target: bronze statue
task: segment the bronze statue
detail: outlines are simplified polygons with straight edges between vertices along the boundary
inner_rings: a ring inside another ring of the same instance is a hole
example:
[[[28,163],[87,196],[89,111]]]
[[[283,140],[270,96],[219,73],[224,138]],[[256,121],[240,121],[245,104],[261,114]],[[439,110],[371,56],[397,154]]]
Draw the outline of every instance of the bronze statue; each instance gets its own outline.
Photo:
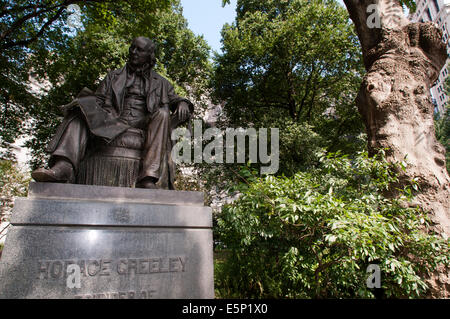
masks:
[[[95,93],[85,88],[74,101],[63,107],[65,117],[47,148],[51,155],[49,162],[50,169],[40,168],[32,172],[32,177],[38,182],[68,182],[72,183],[149,188],[173,188],[175,166],[170,157],[171,145],[171,130],[189,119],[193,112],[193,105],[190,101],[175,94],[173,86],[153,70],[156,61],[154,44],[149,38],[139,37],[134,39],[129,49],[129,60],[124,67],[109,73],[99,86]]]

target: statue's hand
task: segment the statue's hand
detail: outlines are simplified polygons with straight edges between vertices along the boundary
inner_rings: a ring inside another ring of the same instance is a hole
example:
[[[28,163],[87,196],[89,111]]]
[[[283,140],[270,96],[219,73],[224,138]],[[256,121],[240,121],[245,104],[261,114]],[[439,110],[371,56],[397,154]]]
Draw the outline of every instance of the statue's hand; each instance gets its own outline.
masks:
[[[178,115],[178,117],[180,121],[184,121],[188,119],[190,114],[189,107],[189,106],[186,102],[182,101],[183,102],[180,102],[177,109]]]
[[[78,106],[78,99],[74,99],[73,101],[67,104],[59,106],[58,107],[63,113],[65,115],[70,111],[76,107]]]

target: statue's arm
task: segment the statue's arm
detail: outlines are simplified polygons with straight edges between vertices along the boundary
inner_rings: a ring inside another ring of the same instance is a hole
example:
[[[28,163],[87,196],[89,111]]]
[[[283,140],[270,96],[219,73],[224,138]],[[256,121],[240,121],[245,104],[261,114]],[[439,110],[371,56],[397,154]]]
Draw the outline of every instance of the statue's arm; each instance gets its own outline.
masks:
[[[179,121],[181,123],[187,120],[192,116],[194,109],[193,103],[187,99],[176,94],[173,86],[169,83],[168,84],[168,95],[170,107],[171,110],[173,110],[175,116],[177,116]]]
[[[167,96],[169,100],[170,108],[173,112],[175,112],[179,110],[180,106],[183,107],[185,106],[183,105],[187,105],[189,113],[193,113],[193,109],[194,107],[192,102],[186,98],[180,96],[176,94],[173,85],[171,84],[167,81],[166,86],[167,84]]]

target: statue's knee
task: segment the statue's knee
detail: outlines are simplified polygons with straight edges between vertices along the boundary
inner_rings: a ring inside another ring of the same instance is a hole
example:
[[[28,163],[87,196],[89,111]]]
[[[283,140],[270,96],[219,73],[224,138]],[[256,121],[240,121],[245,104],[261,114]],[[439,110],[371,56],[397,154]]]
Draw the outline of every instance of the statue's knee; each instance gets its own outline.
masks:
[[[168,107],[162,107],[156,112],[158,112],[156,117],[154,118],[157,118],[162,121],[169,121],[170,119],[170,112]]]

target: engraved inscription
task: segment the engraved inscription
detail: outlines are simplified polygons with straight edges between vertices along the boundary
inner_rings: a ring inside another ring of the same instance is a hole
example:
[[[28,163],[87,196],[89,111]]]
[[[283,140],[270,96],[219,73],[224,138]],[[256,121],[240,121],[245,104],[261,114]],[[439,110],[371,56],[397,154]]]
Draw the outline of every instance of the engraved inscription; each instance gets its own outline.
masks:
[[[127,209],[123,207],[113,210],[113,219],[118,222],[125,223],[126,223],[130,222],[131,218],[130,211]]]
[[[0,276],[6,276],[8,273],[9,268],[13,268],[11,266],[11,264],[3,262],[0,262]]]
[[[111,276],[115,274],[120,275],[145,275],[157,273],[180,272],[185,272],[186,266],[186,258],[182,256],[176,256],[174,257],[157,257],[135,258],[123,258],[115,260],[109,259],[70,260],[39,260],[37,263],[37,279],[66,279],[68,274],[67,269],[69,265],[75,264],[79,266],[81,277]]]
[[[155,257],[157,258],[133,259],[120,259],[117,266],[117,273],[122,275],[131,273],[140,274],[162,273],[171,272],[185,272],[185,259],[182,257],[173,257],[165,258]]]
[[[146,299],[154,297],[154,295],[156,291],[154,290],[147,290],[145,291],[137,291],[139,292],[133,291],[110,292],[98,293],[89,294],[75,295],[74,298],[77,299]]]

